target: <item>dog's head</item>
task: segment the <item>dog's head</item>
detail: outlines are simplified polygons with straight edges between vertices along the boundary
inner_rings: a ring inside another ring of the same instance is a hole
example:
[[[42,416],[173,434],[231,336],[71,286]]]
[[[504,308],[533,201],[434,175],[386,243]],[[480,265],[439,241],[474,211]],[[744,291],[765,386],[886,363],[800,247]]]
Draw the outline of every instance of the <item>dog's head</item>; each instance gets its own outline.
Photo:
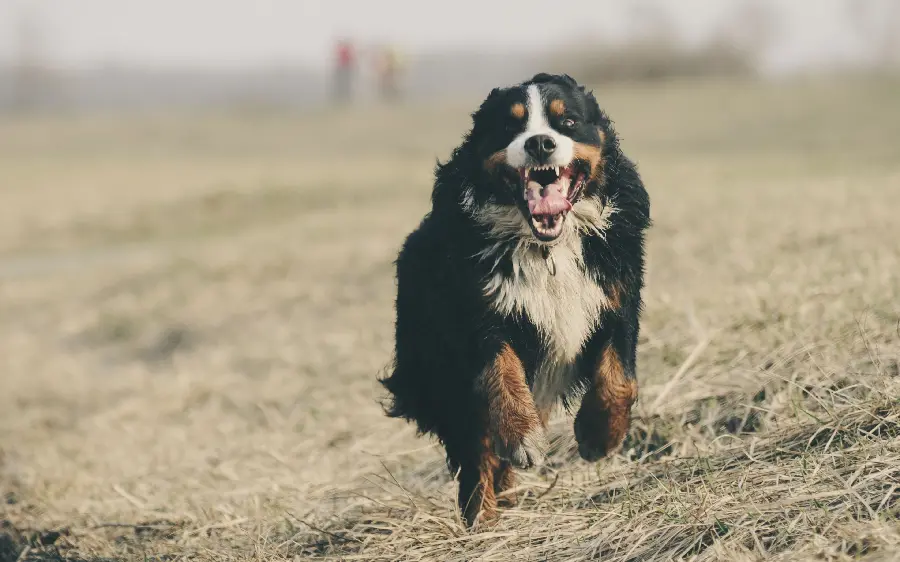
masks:
[[[518,230],[522,236],[533,236],[538,242],[551,243],[568,230],[578,229],[578,224],[567,224],[568,215],[603,214],[598,204],[604,181],[604,146],[610,139],[609,121],[600,109],[593,95],[567,75],[538,74],[528,81],[512,87],[494,89],[473,116],[473,127],[466,140],[471,169],[466,172],[471,184],[462,196],[461,205],[482,222],[503,222],[505,230]]]

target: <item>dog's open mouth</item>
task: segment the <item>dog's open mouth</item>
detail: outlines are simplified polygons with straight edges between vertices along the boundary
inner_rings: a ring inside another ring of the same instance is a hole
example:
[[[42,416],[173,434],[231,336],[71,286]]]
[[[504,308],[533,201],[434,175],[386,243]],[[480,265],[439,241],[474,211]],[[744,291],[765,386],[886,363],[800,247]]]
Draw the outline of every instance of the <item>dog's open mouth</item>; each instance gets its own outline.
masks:
[[[533,232],[538,239],[544,241],[552,241],[562,233],[563,225],[567,215],[580,194],[586,180],[587,174],[577,160],[563,168],[550,166],[523,168],[519,170],[523,188],[523,198]]]

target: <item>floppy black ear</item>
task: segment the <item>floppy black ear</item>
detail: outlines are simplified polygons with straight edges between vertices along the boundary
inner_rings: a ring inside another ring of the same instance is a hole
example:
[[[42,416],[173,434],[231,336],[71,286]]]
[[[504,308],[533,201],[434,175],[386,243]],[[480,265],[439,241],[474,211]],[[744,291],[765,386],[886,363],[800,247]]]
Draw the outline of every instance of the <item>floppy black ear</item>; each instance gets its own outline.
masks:
[[[579,84],[574,78],[567,74],[561,74],[560,77],[561,81],[573,87],[578,88],[582,88]]]
[[[472,127],[467,135],[464,144],[466,146],[470,146],[470,140],[480,135],[483,128],[490,125],[489,121],[484,117],[491,113],[499,104],[506,89],[501,87],[494,87],[477,109],[470,114]]]
[[[484,112],[490,108],[496,102],[503,90],[503,89],[499,87],[494,87],[476,111],[471,114],[472,118],[474,119],[480,114]]]
[[[546,73],[538,73],[533,76],[529,82],[534,84],[545,83],[553,81],[554,75]]]
[[[576,88],[580,87],[576,80],[567,74],[560,74],[556,75],[542,72],[535,75],[529,82],[534,84],[547,83],[554,83],[567,85]]]

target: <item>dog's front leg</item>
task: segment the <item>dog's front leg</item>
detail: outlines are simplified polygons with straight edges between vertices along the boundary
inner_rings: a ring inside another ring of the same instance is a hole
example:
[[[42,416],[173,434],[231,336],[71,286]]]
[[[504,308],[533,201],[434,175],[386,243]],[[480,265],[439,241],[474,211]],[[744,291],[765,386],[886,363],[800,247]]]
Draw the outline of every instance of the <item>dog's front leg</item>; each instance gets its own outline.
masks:
[[[460,467],[459,484],[459,505],[468,526],[494,521],[497,514],[498,494],[507,506],[516,500],[506,492],[514,486],[515,478],[510,466],[530,467],[540,462],[544,451],[543,423],[527,383],[522,362],[511,347],[504,343],[481,372],[476,389],[483,412],[476,433],[472,436],[480,438],[457,444],[455,457]]]
[[[585,460],[595,461],[609,454],[620,446],[629,428],[631,409],[637,398],[638,389],[634,368],[633,352],[612,339],[603,346],[596,361],[590,368],[588,389],[584,396],[575,420],[575,436],[579,446],[579,453]]]
[[[519,468],[528,468],[540,463],[546,448],[543,423],[526,380],[523,364],[512,348],[504,342],[499,352],[483,373],[482,383],[488,408],[487,417],[492,440],[493,449],[500,458]]]

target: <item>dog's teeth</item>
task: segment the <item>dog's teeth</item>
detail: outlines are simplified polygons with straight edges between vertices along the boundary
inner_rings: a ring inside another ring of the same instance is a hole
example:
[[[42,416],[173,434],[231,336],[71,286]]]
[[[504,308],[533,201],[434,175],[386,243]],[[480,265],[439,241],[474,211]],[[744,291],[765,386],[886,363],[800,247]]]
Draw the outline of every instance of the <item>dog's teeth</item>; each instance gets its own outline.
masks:
[[[555,173],[557,176],[557,178],[560,174],[560,169],[558,166],[554,168],[555,172]]]

